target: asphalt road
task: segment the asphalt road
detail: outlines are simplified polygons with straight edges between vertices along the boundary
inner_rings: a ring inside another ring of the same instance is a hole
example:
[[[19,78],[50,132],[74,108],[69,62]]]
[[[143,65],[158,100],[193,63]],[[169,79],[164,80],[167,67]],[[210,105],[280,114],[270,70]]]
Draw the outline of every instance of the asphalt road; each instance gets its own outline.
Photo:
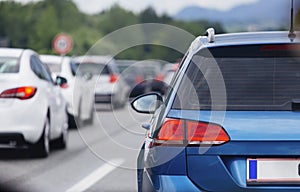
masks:
[[[0,150],[0,186],[9,187],[4,190],[9,189],[13,191],[43,192],[64,191],[68,192],[87,191],[137,191],[136,182],[136,158],[143,139],[145,131],[141,128],[141,124],[149,120],[150,116],[135,113],[128,104],[124,109],[118,110],[111,110],[108,106],[103,106],[97,112],[94,124],[77,129],[70,130],[68,146],[67,150],[52,150],[50,156],[44,159],[35,159],[28,157],[28,150]]]

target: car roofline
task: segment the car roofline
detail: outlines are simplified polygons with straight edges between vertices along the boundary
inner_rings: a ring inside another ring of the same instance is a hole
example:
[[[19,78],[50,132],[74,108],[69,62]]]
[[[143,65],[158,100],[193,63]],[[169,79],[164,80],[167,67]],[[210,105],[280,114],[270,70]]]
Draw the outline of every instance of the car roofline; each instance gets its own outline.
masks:
[[[195,53],[204,48],[219,47],[225,46],[244,45],[266,44],[285,43],[299,43],[300,39],[296,38],[293,42],[288,36],[289,32],[287,31],[265,31],[263,32],[244,32],[234,33],[222,34],[214,35],[213,33],[214,37],[213,38],[208,35],[202,36],[198,36],[192,43],[189,49],[190,52]],[[296,32],[299,38],[300,32]]]

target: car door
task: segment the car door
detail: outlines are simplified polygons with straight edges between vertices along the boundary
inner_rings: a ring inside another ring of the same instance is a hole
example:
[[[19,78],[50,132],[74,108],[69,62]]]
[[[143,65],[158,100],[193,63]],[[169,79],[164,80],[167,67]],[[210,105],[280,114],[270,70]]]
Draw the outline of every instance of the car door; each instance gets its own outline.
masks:
[[[51,87],[54,98],[54,105],[55,109],[54,110],[56,113],[54,118],[56,122],[55,126],[53,129],[53,137],[58,137],[61,135],[64,124],[67,122],[66,111],[66,102],[62,94],[61,89],[61,88],[54,83],[52,77],[51,78],[51,73],[48,67],[48,66],[41,62],[40,62]]]
[[[31,64],[33,70],[39,78],[43,81],[41,89],[46,92],[48,106],[49,104],[50,114],[51,138],[56,138],[61,132],[61,125],[63,121],[62,117],[64,117],[61,109],[63,102],[59,87],[55,86],[48,68],[41,62],[37,56],[33,55],[30,60]]]
[[[95,82],[93,82],[92,77],[93,76],[89,77],[87,76],[91,74],[87,74],[84,76],[80,77],[80,85],[82,92],[81,90],[82,110],[82,115],[84,119],[86,119],[91,118],[92,112],[93,114],[94,98],[94,90]]]

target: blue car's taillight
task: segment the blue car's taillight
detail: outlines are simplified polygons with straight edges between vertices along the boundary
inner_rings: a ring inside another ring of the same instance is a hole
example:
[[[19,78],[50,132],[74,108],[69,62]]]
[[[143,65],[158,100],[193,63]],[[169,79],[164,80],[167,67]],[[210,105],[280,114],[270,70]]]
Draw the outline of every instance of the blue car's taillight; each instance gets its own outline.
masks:
[[[228,135],[223,128],[219,125],[211,123],[195,121],[176,119],[167,118],[164,122],[157,135],[155,139],[153,144],[157,146],[158,145],[219,145],[228,142],[230,139]]]

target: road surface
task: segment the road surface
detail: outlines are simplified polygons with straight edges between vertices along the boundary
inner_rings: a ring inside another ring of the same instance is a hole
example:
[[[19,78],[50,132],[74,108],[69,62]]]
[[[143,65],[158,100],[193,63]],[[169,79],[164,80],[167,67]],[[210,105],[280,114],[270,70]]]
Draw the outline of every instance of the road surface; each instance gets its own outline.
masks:
[[[50,156],[44,159],[35,159],[28,157],[28,150],[0,150],[0,186],[8,187],[11,191],[26,191],[30,192],[39,191],[47,192],[60,191],[72,192],[83,191],[137,191],[136,182],[136,158],[143,139],[145,131],[141,128],[141,124],[150,120],[151,116],[138,114],[131,110],[128,104],[124,109],[116,110],[112,110],[106,106],[102,106],[97,112],[95,120],[93,124],[77,129],[70,129],[68,147],[66,150],[52,150]]]

